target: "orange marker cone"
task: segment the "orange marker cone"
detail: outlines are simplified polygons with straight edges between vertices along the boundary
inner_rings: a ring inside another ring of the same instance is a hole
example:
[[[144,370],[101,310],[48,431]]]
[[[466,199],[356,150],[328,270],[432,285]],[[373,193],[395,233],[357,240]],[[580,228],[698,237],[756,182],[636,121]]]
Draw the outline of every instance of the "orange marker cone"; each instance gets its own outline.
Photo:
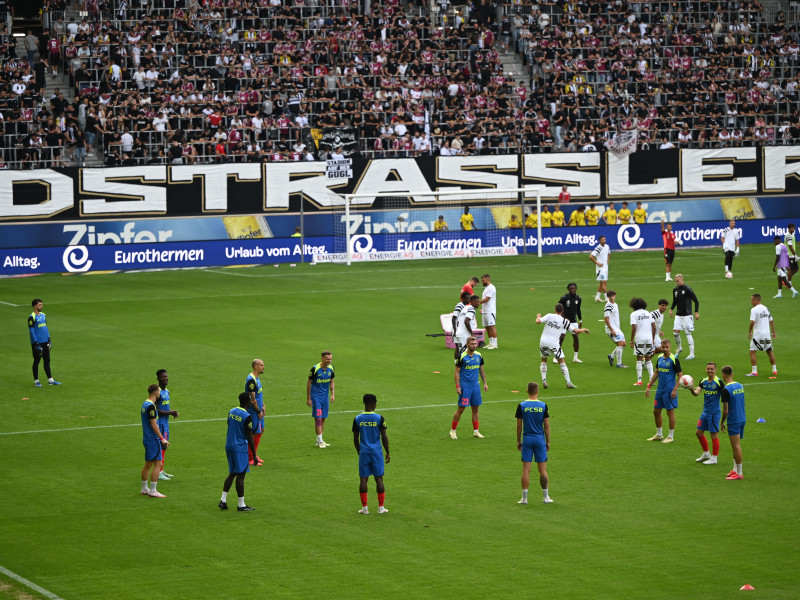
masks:
[[[754,587],[748,584],[746,584],[740,588],[740,591],[750,591],[755,589]]]

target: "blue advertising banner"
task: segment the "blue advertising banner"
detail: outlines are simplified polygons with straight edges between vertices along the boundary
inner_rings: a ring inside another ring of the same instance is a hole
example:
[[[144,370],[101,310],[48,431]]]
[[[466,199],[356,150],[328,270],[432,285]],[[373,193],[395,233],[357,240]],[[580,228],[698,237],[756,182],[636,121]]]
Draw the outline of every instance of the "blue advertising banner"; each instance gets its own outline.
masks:
[[[181,242],[74,245],[0,250],[0,276],[23,275],[51,272],[71,272],[189,268],[241,265],[297,263],[302,261],[343,262],[348,258],[342,250],[343,237],[305,237],[302,246],[299,238],[274,238]],[[537,230],[505,231],[446,232],[442,234],[429,232],[357,234],[351,238],[351,261],[359,261],[514,255],[525,252],[535,255],[539,244]],[[630,225],[619,226],[547,228],[542,230],[542,250],[547,253],[570,252],[589,252],[604,235],[612,250],[641,250],[663,248],[660,226],[656,224]],[[676,224],[673,229],[683,247],[718,246],[720,232],[729,225],[727,221]],[[782,220],[747,220],[736,223],[742,231],[742,243],[773,243],[773,237],[786,235],[786,222]]]

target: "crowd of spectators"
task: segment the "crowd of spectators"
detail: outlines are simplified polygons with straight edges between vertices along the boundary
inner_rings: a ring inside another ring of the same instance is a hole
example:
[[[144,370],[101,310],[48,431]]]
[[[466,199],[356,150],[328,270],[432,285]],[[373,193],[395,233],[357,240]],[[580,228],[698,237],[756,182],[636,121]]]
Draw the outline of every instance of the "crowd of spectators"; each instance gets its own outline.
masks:
[[[448,0],[368,3],[340,0],[88,0],[79,6],[60,0],[45,1],[43,34],[15,40],[3,27],[0,84],[0,125],[4,131],[4,164],[17,168],[84,163],[87,154],[107,165],[244,161],[315,160],[328,156],[315,145],[320,132],[338,128],[357,132],[357,145],[346,150],[370,158],[468,154],[603,150],[603,143],[620,131],[638,131],[640,149],[794,143],[800,136],[800,35],[780,11],[769,24],[757,0],[649,2],[590,0],[503,4],[481,0],[451,7]],[[506,73],[506,66],[516,64],[526,75]],[[67,91],[49,88],[69,77]]]

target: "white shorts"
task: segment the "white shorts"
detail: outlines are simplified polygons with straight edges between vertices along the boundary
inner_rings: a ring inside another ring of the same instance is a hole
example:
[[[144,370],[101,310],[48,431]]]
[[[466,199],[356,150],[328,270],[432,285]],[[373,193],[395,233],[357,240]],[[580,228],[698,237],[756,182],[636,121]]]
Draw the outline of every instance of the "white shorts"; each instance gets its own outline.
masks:
[[[494,326],[496,322],[494,313],[482,313],[482,323],[484,328]]]
[[[772,338],[752,338],[750,342],[750,351],[762,351],[767,352],[772,350]]]
[[[662,341],[660,337],[659,338],[658,336],[654,338],[654,347],[656,350],[660,349]]]
[[[633,345],[634,354],[638,357],[643,357],[652,356],[655,351],[655,346],[648,341],[644,342],[639,341],[635,341]]]
[[[616,343],[625,341],[625,337],[623,332],[622,331],[618,331],[615,337],[611,333],[607,332],[606,332],[608,337],[614,342]]]
[[[608,280],[608,267],[604,266],[596,269],[596,280],[601,282]]]
[[[778,267],[776,271],[778,277],[787,277],[787,269],[785,268]]]
[[[540,350],[541,358],[546,358],[553,355],[556,359],[562,359],[564,356],[563,351],[560,346],[550,346],[540,345]]]
[[[463,350],[466,346],[467,341],[467,337],[465,336],[453,336],[453,340],[459,351],[463,351]]]
[[[674,322],[673,331],[683,331],[692,332],[694,329],[694,318],[690,315],[685,316],[677,316],[674,318]]]

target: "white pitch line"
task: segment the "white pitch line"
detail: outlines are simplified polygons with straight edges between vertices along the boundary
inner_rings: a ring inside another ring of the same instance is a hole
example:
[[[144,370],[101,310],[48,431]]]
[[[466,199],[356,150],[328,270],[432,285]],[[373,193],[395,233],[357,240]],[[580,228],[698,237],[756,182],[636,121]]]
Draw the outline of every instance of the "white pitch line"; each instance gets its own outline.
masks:
[[[3,301],[0,301],[0,305],[1,304],[13,307],[18,307],[23,306]]]
[[[124,424],[102,425],[68,428],[40,430],[33,430],[6,432],[0,432],[0,436],[4,436],[61,432],[116,428],[135,427],[141,426],[141,422]],[[594,398],[608,396],[643,394],[643,390],[631,390],[627,391],[555,396],[548,396],[541,401],[564,400],[583,398]],[[451,403],[395,407],[382,407],[379,412],[399,411],[420,409],[453,407],[456,403]],[[192,420],[182,419],[171,422],[171,426],[183,423],[203,423],[225,421],[226,418],[193,419]],[[778,381],[748,383],[747,388],[762,385],[791,384],[800,383],[800,380],[782,380]],[[273,419],[303,417],[307,417],[309,412],[266,415],[265,419]],[[517,398],[502,400],[484,400],[482,404],[495,404],[518,403],[524,399],[524,394]],[[360,414],[362,410],[344,410],[340,411],[331,411],[330,415],[353,414]]]
[[[49,591],[0,565],[0,573],[2,573],[11,579],[25,586],[41,595],[53,600],[63,600],[61,597]]]

